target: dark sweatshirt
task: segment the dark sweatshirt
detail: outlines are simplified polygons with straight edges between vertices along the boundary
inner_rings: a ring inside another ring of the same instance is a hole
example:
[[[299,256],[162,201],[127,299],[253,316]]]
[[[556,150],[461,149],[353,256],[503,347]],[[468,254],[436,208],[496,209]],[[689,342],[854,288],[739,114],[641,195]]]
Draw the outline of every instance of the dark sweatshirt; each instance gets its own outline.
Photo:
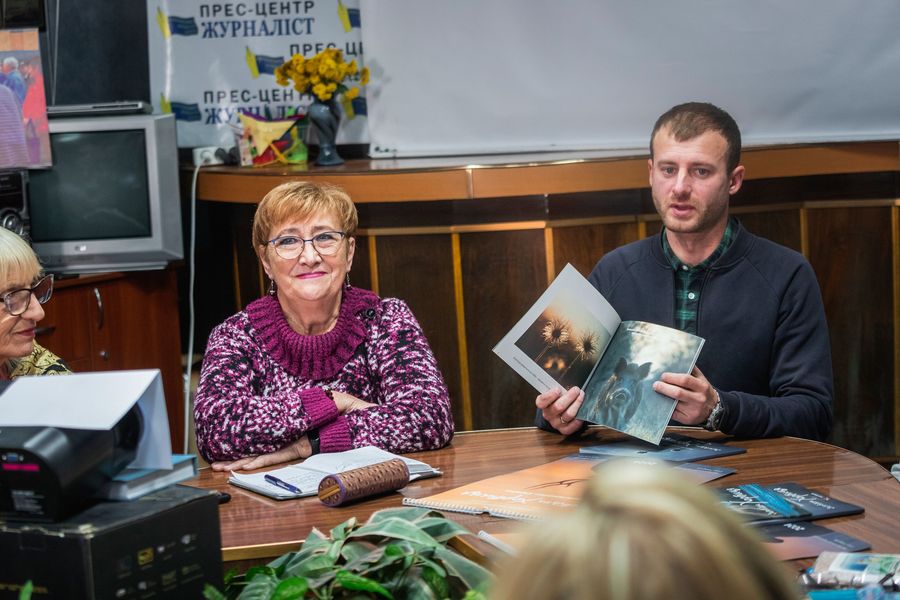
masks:
[[[766,437],[790,435],[822,441],[831,430],[833,385],[829,338],[819,286],[809,263],[798,253],[754,235],[740,226],[733,244],[708,271],[700,295],[697,334],[707,340],[696,365],[718,391],[726,412],[720,427],[723,432],[742,437]],[[616,309],[622,320],[641,320],[674,327],[674,277],[672,267],[665,259],[658,234],[609,252],[598,263],[588,279]],[[537,426],[553,430],[538,413]]]

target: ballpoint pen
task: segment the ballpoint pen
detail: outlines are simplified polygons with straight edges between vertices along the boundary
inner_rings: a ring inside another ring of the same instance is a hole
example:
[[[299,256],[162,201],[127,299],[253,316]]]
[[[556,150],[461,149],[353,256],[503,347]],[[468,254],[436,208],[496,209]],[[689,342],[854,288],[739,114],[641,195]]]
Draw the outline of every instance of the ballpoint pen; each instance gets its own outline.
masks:
[[[274,476],[269,474],[265,474],[264,477],[266,481],[276,486],[296,494],[303,494],[303,491],[299,488]]]

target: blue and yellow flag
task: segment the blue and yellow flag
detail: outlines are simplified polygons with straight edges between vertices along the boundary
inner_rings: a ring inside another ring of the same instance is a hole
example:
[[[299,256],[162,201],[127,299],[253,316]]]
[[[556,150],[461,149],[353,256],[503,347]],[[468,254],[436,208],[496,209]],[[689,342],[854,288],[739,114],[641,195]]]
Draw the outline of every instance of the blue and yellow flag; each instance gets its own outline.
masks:
[[[191,36],[199,34],[199,30],[194,17],[186,17],[168,16],[159,8],[157,8],[156,20],[164,38],[168,39],[173,35]]]
[[[339,18],[344,28],[345,32],[350,32],[352,28],[360,28],[360,9],[348,8],[339,0],[338,1],[338,6],[337,10]]]
[[[168,99],[165,95],[161,93],[160,98],[159,107],[162,113],[167,114],[172,112],[171,104]]]
[[[176,120],[185,121],[201,121],[201,112],[198,103],[192,103],[170,102],[171,111],[175,116]]]
[[[251,51],[249,47],[245,47],[245,59],[253,79],[258,78],[262,74],[274,74],[276,68],[285,62],[283,57],[279,57],[258,55]]]
[[[352,119],[359,115],[367,115],[367,106],[365,97],[358,97],[351,100],[348,100],[342,96],[341,103],[345,115],[348,119]]]

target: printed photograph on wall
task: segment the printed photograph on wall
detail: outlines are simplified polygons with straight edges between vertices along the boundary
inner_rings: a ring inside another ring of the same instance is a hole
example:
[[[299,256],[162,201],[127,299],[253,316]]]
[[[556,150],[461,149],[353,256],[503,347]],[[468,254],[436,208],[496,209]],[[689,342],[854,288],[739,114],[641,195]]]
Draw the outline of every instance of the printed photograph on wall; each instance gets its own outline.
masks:
[[[51,154],[44,83],[37,28],[16,30],[0,30],[0,168],[28,168],[47,167],[51,165]]]

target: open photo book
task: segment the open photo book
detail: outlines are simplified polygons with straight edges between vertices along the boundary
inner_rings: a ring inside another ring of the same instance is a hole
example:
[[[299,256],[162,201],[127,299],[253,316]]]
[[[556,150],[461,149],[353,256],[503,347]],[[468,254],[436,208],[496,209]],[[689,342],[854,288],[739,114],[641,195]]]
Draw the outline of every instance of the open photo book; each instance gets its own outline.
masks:
[[[654,444],[659,444],[676,404],[675,400],[655,392],[651,387],[663,372],[691,373],[704,343],[702,338],[679,330],[643,321],[623,321],[605,298],[572,265],[567,265],[535,303],[494,348],[494,352],[540,393],[556,388],[564,390],[577,385],[585,392],[585,400],[576,417],[584,421],[609,427]]]

